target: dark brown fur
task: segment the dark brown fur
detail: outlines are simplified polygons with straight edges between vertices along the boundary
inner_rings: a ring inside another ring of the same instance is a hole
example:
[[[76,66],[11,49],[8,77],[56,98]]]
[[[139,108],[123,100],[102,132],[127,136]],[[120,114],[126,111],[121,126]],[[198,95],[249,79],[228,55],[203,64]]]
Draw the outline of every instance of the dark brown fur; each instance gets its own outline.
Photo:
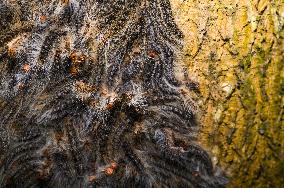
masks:
[[[175,25],[168,0],[110,0],[20,1],[1,3],[0,15],[5,19],[1,23],[1,36],[6,37],[2,40],[0,66],[1,73],[0,100],[0,187],[177,187],[223,187],[227,180],[213,168],[209,155],[194,142],[197,128],[192,107],[188,102],[187,89],[185,82],[176,79],[173,69],[176,51],[180,49],[183,35]]]

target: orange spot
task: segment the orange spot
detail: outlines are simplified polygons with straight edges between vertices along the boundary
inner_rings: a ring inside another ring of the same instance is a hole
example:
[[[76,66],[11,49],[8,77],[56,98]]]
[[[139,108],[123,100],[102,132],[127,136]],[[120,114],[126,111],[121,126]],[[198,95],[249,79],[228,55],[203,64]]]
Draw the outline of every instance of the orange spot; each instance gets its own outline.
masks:
[[[72,52],[69,57],[73,65],[78,66],[82,64],[82,62],[83,64],[85,60],[85,56],[84,55],[80,55],[80,57],[76,52]]]
[[[70,37],[67,37],[66,40],[65,47],[68,51],[69,49],[70,51],[71,41]]]
[[[106,89],[104,89],[101,91],[102,95],[106,95],[108,93]]]
[[[10,56],[14,56],[16,51],[15,48],[11,47],[9,47],[8,50],[8,55]]]
[[[111,164],[111,168],[116,169],[117,167],[117,163],[116,162],[112,162]]]
[[[94,175],[92,175],[88,177],[88,181],[90,182],[94,182],[96,180],[96,176]]]
[[[62,3],[66,5],[69,4],[69,0],[62,0]]]
[[[23,89],[25,85],[22,83],[20,83],[17,85],[19,89]]]
[[[76,67],[72,66],[70,69],[70,73],[74,76],[78,74],[78,71]]]
[[[194,171],[193,170],[192,175],[195,177],[199,176],[199,172],[198,171]]]
[[[99,102],[98,100],[91,100],[90,103],[91,106],[95,107]]]
[[[114,173],[114,169],[110,167],[108,168],[107,168],[104,170],[106,175],[112,175]]]
[[[73,61],[77,60],[76,59],[76,52],[72,52],[70,56],[70,59]]]
[[[124,60],[124,62],[129,63],[131,62],[131,59],[129,55],[127,54],[126,53]]]
[[[45,15],[41,15],[43,16],[40,16],[40,22],[43,23],[46,21],[47,17]]]
[[[63,140],[64,134],[60,132],[56,132],[54,136],[55,136],[55,139],[57,142]]]
[[[24,64],[22,68],[24,72],[29,72],[30,70],[30,65],[28,64]]]
[[[108,105],[107,103],[106,109],[108,110],[112,109],[113,105],[113,103],[109,103]]]
[[[157,51],[153,50],[149,50],[148,52],[148,56],[152,58],[157,58],[158,56],[158,55]]]
[[[141,51],[142,50],[138,47],[134,47],[132,51],[133,51],[134,54],[139,54]]]
[[[81,61],[84,61],[85,60],[85,56],[83,54],[80,58]]]

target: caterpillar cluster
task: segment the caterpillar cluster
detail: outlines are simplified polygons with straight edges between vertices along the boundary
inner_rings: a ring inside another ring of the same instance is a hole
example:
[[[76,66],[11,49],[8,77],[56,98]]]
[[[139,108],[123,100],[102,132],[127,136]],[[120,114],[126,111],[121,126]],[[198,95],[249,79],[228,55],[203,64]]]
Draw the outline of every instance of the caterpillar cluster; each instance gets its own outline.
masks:
[[[52,188],[73,187],[186,187],[202,188],[224,187],[226,180],[224,174],[213,167],[210,157],[196,142],[197,125],[192,105],[187,92],[193,84],[186,80],[176,79],[174,62],[177,50],[181,48],[183,35],[174,23],[169,0],[32,0],[0,1],[1,30],[0,62],[0,187],[48,187]]]

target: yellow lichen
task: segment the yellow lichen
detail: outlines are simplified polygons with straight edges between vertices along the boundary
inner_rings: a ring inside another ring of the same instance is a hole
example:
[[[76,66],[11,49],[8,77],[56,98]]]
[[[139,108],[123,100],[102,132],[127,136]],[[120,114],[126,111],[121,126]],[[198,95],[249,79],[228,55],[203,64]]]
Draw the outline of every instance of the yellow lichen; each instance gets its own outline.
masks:
[[[284,142],[283,120],[284,88],[284,41],[284,6],[283,2],[263,0],[257,1],[241,1],[233,0],[219,1],[171,0],[172,7],[176,22],[185,35],[184,52],[178,63],[185,63],[189,68],[189,72],[196,77],[200,85],[200,107],[204,112],[200,119],[202,126],[200,141],[214,154],[215,163],[220,163],[231,177],[228,187],[279,187],[283,184],[284,160],[282,159]]]

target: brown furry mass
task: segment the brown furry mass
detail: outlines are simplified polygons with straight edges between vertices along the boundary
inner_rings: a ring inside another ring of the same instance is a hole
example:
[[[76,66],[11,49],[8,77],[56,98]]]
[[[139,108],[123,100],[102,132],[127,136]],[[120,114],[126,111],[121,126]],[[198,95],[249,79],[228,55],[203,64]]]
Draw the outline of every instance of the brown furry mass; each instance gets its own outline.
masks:
[[[172,15],[169,0],[16,0],[0,1],[0,82],[0,187],[47,187],[54,188],[69,187],[187,187],[202,188],[223,187],[227,180],[220,171],[213,168],[210,158],[206,151],[195,143],[197,126],[195,121],[193,104],[187,92],[197,87],[187,79],[186,75],[182,81],[176,78],[174,70],[175,66],[174,62],[176,53],[181,47],[183,35],[175,24]]]

